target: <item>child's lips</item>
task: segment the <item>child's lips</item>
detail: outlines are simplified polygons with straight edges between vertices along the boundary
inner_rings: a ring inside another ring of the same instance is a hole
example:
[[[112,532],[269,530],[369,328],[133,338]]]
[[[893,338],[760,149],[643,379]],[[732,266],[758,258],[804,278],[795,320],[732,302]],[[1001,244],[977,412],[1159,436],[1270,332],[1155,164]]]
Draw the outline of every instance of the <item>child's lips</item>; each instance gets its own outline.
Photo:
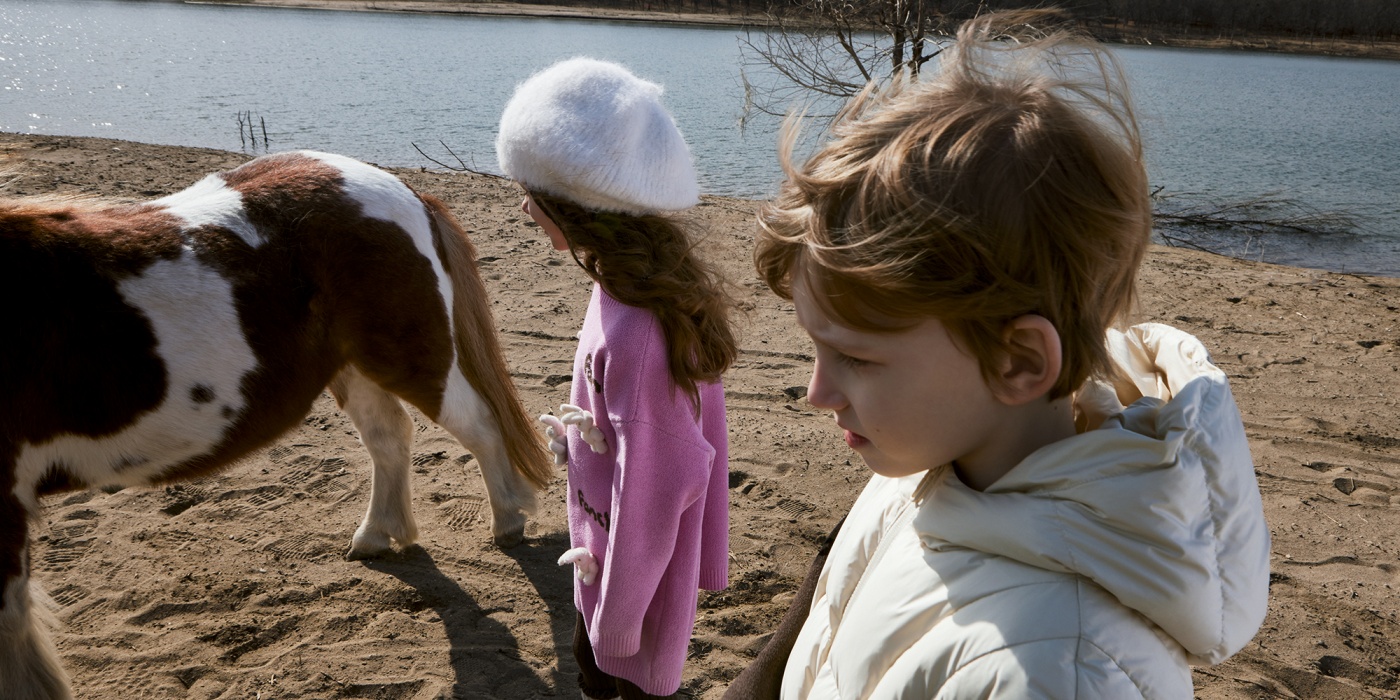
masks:
[[[843,431],[845,441],[850,448],[854,450],[870,444],[869,439],[862,435],[846,427],[838,415],[836,422],[837,427]]]
[[[853,449],[858,449],[870,443],[869,440],[863,436],[850,430],[845,430],[843,435],[848,446]]]

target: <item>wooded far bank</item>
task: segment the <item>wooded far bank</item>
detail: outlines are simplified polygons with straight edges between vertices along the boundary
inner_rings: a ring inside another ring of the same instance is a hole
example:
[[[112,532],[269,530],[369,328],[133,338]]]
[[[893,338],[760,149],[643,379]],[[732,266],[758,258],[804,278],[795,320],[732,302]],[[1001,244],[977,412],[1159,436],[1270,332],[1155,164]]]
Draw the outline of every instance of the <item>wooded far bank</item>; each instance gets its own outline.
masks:
[[[846,0],[838,3],[827,0],[517,0],[509,3],[492,0],[184,0],[196,3],[396,12],[541,16],[629,21],[740,25],[758,28],[820,28],[833,9],[844,17],[863,16],[874,31],[920,17],[931,24],[926,33],[933,35],[979,12],[1054,5],[1064,8],[1100,40],[1116,43],[1193,48],[1233,49],[1400,60],[1400,3],[1393,0],[1054,0]]]
[[[1400,3],[1393,0],[1065,0],[1047,3],[1034,0],[845,0],[846,12],[868,14],[875,26],[891,15],[906,13],[926,17],[950,26],[979,12],[1057,4],[1087,25],[1098,38],[1112,42],[1202,47],[1235,48],[1390,58],[1400,58]],[[792,21],[808,16],[816,17],[824,0],[518,0],[521,6],[561,6],[643,12],[736,15],[758,19],[770,16]],[[438,0],[435,4],[469,6],[479,3]]]

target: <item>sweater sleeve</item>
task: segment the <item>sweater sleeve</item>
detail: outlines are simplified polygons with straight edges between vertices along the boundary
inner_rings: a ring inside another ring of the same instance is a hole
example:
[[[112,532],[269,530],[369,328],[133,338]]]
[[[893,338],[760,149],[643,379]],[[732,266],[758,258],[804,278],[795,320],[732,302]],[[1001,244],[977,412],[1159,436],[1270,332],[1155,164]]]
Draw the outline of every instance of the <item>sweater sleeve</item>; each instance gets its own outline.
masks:
[[[705,398],[703,406],[702,430],[706,436],[706,443],[715,449],[715,455],[711,466],[708,490],[704,498],[704,521],[702,528],[699,587],[704,590],[718,591],[728,587],[729,547],[729,485],[727,420],[725,414],[723,387],[717,381]]]
[[[672,559],[685,512],[704,498],[715,451],[709,446],[675,434],[647,421],[633,420],[615,424],[617,448],[609,544],[602,569],[601,594],[589,638],[596,650],[604,655],[625,657],[636,654],[640,647],[643,618]]]

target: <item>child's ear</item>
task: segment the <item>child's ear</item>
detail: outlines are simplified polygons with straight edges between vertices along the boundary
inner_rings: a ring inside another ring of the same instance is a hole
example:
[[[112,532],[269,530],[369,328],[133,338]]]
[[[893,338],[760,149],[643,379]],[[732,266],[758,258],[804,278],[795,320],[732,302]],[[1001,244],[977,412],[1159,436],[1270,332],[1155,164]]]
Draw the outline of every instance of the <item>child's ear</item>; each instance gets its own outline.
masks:
[[[1048,394],[1058,380],[1063,362],[1061,340],[1057,330],[1049,320],[1039,315],[1027,314],[1009,321],[1002,331],[1008,349],[998,366],[998,381],[991,387],[994,395],[1005,404],[1014,406],[1031,402]]]

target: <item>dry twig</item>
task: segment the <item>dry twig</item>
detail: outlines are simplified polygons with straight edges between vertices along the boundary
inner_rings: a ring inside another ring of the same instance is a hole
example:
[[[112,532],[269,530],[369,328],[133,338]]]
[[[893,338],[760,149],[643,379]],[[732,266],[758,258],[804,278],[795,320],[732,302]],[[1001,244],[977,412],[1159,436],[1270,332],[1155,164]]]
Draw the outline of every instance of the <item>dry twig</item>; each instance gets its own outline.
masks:
[[[424,152],[416,143],[410,143],[423,157],[442,167],[455,172],[467,172],[488,177],[499,179],[507,179],[496,174],[478,170],[468,166],[456,153],[441,140],[439,140],[440,145],[457,161],[458,166],[453,166],[442,162]]]

